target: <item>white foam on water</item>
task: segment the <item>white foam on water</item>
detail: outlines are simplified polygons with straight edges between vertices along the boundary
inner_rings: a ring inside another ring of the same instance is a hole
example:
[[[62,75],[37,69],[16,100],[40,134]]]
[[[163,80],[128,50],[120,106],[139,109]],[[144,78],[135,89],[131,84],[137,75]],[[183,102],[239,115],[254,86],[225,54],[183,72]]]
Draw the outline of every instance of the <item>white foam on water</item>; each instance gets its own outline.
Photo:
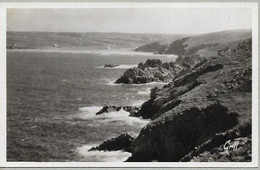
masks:
[[[70,48],[72,49],[66,48],[48,48],[44,49],[9,49],[6,51],[11,52],[35,52],[52,53],[72,53],[89,54],[97,54],[106,56],[111,55],[120,55],[133,56],[137,55],[146,56],[156,56],[152,53],[146,52],[137,52],[132,50],[126,49],[116,49],[112,50],[94,49],[76,49]]]
[[[91,52],[94,53],[98,53],[98,54],[106,56],[111,55],[119,55],[134,56],[138,55],[141,56],[156,56],[153,53],[149,52],[139,52],[131,50],[121,49],[117,50],[96,50]]]
[[[166,57],[172,59],[177,59],[178,56],[176,55],[170,54],[172,55],[161,55]],[[175,61],[176,60],[174,60],[174,61]]]
[[[139,106],[137,107],[142,106],[142,104],[147,100],[138,100],[134,102],[130,105],[133,106]]]
[[[107,85],[116,86],[121,85],[123,84],[117,84],[114,82],[118,79],[114,78],[109,78],[111,79],[107,78],[103,78],[102,80],[105,81],[106,86]]]
[[[141,118],[128,116],[130,115],[130,113],[122,109],[121,110],[107,113],[103,114],[102,115],[107,119],[102,120],[102,122],[106,122],[104,123],[111,122],[120,121],[125,123],[131,126],[134,126],[143,127],[150,122],[150,120],[146,120]]]
[[[111,69],[127,69],[135,67],[137,67],[137,65],[117,65],[119,66],[112,67],[98,66],[95,68]]]
[[[149,83],[144,84],[147,85],[165,85],[169,83],[164,82],[151,82]]]
[[[82,112],[79,114],[80,119],[81,118],[84,119],[92,119],[96,117],[96,113],[102,109],[104,107],[100,106],[92,106],[88,107],[83,107],[78,109]]]
[[[169,84],[165,82],[155,82],[145,83],[135,84],[131,84],[117,83],[113,83],[117,80],[116,79],[112,79],[114,80],[110,79],[105,80],[108,82],[105,84],[110,85],[122,85],[137,86],[152,86],[161,85],[165,85]]]
[[[118,69],[127,69],[135,67],[137,67],[137,65],[120,65],[113,68]]]
[[[90,148],[97,146],[98,145],[85,145],[81,147],[78,147],[76,151],[81,157],[81,160],[79,161],[94,162],[122,162],[124,161],[132,155],[131,153],[122,151],[89,151]]]
[[[143,91],[138,91],[137,93],[138,95],[149,96],[150,94],[150,88],[147,88]]]
[[[150,83],[146,83],[134,84],[129,84],[127,85],[140,86],[152,86],[161,85],[165,85],[169,83],[163,82],[148,82]]]
[[[94,120],[98,121],[102,123],[117,122],[123,122],[128,125],[130,126],[134,126],[143,127],[151,121],[149,120],[136,117],[131,117],[129,112],[128,112],[123,109],[118,110],[120,111],[114,111],[106,113],[100,114],[101,115],[97,115],[95,114],[103,108],[99,106],[92,106],[90,107],[85,107],[78,109],[81,111],[78,115],[79,118],[89,120]]]
[[[110,50],[98,49],[89,49],[71,48],[48,48],[44,49],[7,49],[7,52],[33,52],[52,53],[63,53],[88,54],[97,54],[105,56],[114,55],[119,55],[127,57],[130,56],[145,56],[156,57],[161,58],[159,57],[164,57],[172,59],[176,59],[178,57],[177,55],[169,54],[156,54],[149,52],[140,52],[129,49],[114,49]]]
[[[169,84],[166,82],[151,82],[147,83],[133,84],[116,83],[114,82],[119,78],[102,78],[99,80],[104,81],[101,83],[105,83],[107,85],[117,86],[120,85],[135,86],[154,86],[152,87],[157,86],[161,86]]]

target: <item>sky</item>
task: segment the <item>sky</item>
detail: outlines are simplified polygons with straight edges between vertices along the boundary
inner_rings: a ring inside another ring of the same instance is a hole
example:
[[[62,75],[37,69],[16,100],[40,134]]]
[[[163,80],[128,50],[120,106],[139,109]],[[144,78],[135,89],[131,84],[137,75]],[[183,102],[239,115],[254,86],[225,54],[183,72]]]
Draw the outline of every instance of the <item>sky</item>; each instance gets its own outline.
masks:
[[[96,9],[7,9],[7,31],[28,31],[51,32],[112,32],[135,33],[156,33],[179,34],[199,34],[234,29],[246,29],[251,28],[251,9],[243,8],[222,8],[218,9],[214,8],[189,9],[181,8],[145,8],[105,9],[98,8]]]

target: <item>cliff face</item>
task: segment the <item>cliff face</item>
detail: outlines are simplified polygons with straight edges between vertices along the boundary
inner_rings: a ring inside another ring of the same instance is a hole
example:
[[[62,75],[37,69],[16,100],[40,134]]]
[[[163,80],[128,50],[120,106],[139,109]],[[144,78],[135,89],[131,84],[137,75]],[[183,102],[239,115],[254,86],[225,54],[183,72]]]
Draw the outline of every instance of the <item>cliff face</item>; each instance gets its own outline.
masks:
[[[127,161],[151,161],[155,160],[160,161],[251,161],[251,110],[252,94],[251,90],[252,78],[251,59],[252,55],[251,38],[235,46],[219,50],[220,55],[198,60],[199,56],[192,62],[191,58],[182,57],[178,58],[178,63],[184,63],[186,72],[178,72],[169,84],[160,89],[156,88],[151,91],[151,96],[150,100],[144,103],[136,115],[145,118],[149,118],[153,121],[142,129],[139,135],[133,142],[131,146],[132,156]],[[238,152],[234,151],[228,156],[219,152],[223,152],[223,146],[227,140],[238,141],[246,145],[238,145]],[[239,157],[238,153],[243,153],[244,156]]]

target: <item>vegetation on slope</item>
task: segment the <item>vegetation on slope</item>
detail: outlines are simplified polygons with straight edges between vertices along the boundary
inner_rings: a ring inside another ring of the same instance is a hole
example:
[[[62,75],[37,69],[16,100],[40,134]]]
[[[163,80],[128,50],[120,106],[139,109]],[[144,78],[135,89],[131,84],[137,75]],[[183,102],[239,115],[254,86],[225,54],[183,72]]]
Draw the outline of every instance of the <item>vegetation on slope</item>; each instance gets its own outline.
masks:
[[[165,45],[158,44],[152,43],[141,46],[136,49],[136,51],[143,51],[147,52],[148,51],[163,54],[188,55],[196,53],[199,54],[205,53],[205,50],[208,51],[214,50],[222,48],[226,46],[230,46],[231,44],[235,44],[251,37],[251,33],[252,34],[250,29],[244,29],[242,30],[231,30],[204,34],[187,37],[176,40],[165,46]],[[161,47],[160,50],[159,49],[158,51],[159,47]]]
[[[252,80],[251,59],[252,55],[251,38],[231,48],[220,50],[222,55],[214,57],[207,58],[207,61],[200,66],[193,69],[190,72],[180,76],[172,82],[160,89],[155,90],[152,98],[142,105],[141,109],[137,114],[144,117],[153,119],[153,121],[146,126],[142,130],[131,146],[133,155],[127,160],[130,161],[194,161],[251,161],[251,150],[245,151],[244,147],[251,149],[251,101]],[[228,156],[219,153],[223,146],[227,140],[238,140],[245,144],[245,146],[239,146],[238,152],[245,154],[241,156],[235,153]],[[212,159],[205,159],[208,157]]]

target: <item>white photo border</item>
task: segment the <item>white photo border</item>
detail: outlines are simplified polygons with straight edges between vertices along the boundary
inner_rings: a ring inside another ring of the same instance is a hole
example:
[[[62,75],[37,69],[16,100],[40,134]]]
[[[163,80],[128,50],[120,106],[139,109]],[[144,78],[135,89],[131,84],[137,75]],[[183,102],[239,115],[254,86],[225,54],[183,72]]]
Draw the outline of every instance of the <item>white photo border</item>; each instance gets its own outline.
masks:
[[[0,167],[257,167],[258,165],[258,3],[252,2],[240,2],[236,3],[232,2],[208,3],[200,3],[202,2],[194,3],[142,3],[124,3],[119,2],[113,3],[87,3],[70,2],[68,3],[47,3],[37,2],[31,3],[0,3],[0,57],[1,55],[0,64],[0,79],[1,83],[0,94],[0,143]],[[252,70],[253,68],[252,77],[252,162],[137,162],[72,162],[7,162],[7,145],[6,140],[7,136],[6,119],[7,115],[6,102],[7,95],[6,90],[6,18],[6,13],[8,8],[48,8],[57,9],[64,8],[62,9],[91,8],[250,8],[252,12]]]

